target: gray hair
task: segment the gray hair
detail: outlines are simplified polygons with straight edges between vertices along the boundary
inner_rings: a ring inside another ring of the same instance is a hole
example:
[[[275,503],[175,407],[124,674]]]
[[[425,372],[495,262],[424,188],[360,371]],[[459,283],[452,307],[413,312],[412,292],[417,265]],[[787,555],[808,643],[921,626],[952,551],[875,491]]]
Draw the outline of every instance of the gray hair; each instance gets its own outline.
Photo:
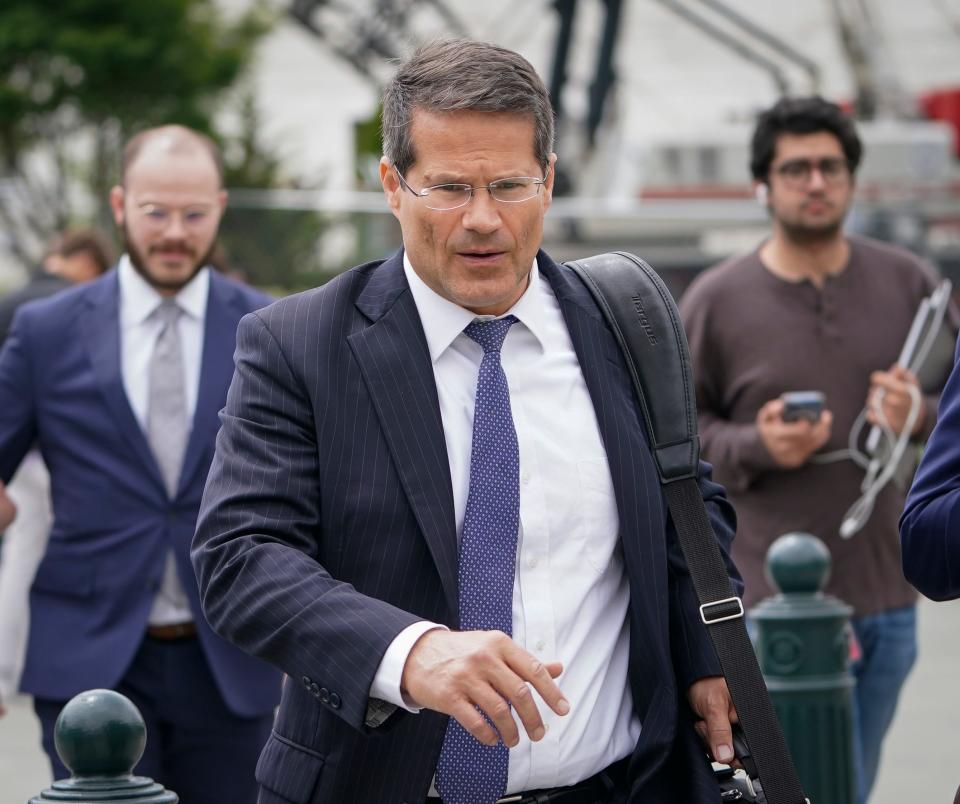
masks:
[[[554,115],[546,88],[530,63],[517,53],[495,45],[463,39],[447,39],[424,45],[401,67],[383,93],[382,132],[384,154],[402,175],[415,163],[416,156],[410,132],[413,111],[418,108],[434,112],[452,112],[462,110],[509,113],[532,117],[534,124],[534,153],[542,169],[546,170],[554,141]]]

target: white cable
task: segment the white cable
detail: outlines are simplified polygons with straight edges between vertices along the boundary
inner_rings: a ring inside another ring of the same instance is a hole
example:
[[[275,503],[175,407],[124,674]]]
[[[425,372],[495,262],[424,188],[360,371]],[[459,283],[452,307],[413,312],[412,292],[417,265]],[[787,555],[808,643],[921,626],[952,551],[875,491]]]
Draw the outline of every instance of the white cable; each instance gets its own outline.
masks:
[[[915,426],[919,418],[923,403],[921,392],[915,385],[907,384],[907,390],[911,399],[911,405],[902,430],[896,440],[883,469],[879,470],[881,463],[877,457],[872,460],[862,487],[863,494],[848,510],[843,519],[840,528],[841,538],[849,539],[865,525],[873,510],[877,496],[893,477],[910,441]],[[878,415],[878,422],[884,434],[892,441],[893,432],[881,409],[882,392],[870,401]]]
[[[812,456],[809,463],[827,464],[849,459],[866,471],[861,486],[862,496],[847,510],[840,527],[840,535],[847,540],[865,525],[871,515],[878,495],[895,474],[906,450],[923,407],[923,399],[918,386],[907,384],[907,390],[912,401],[902,432],[898,435],[892,430],[882,408],[885,389],[879,389],[859,413],[848,435],[848,448]],[[916,375],[926,360],[936,340],[947,312],[952,286],[949,280],[942,280],[930,296],[923,300],[902,348],[898,363]],[[865,438],[866,452],[858,447],[864,430],[868,408],[874,409],[877,421]],[[881,460],[881,440],[884,436],[892,447],[885,461]]]
[[[809,463],[820,464],[826,464],[838,462],[845,460],[850,460],[865,470],[870,463],[870,459],[857,445],[866,422],[867,411],[865,407],[859,413],[852,426],[848,435],[848,448],[837,450],[827,453],[816,454],[809,459]]]
[[[866,470],[861,486],[862,496],[847,510],[840,527],[840,536],[850,538],[866,524],[872,512],[878,495],[895,474],[908,446],[915,426],[922,410],[923,400],[918,386],[907,384],[907,390],[911,399],[910,407],[902,432],[898,435],[891,429],[882,408],[884,389],[879,389],[858,416],[848,434],[848,449],[812,456],[810,463],[825,464],[849,459]],[[897,362],[915,375],[923,365],[935,343],[947,311],[952,286],[949,280],[942,280],[930,296],[922,301],[903,346]],[[865,439],[865,452],[858,447],[865,426],[868,407],[876,413],[876,422]],[[892,446],[885,461],[881,459],[881,441],[884,437]]]
[[[922,300],[896,362],[916,375],[926,360],[938,336],[949,305],[952,282],[943,279],[930,296]],[[865,450],[871,456],[878,455],[882,430],[879,425],[872,428],[868,434],[865,443]],[[894,435],[888,434],[892,443]]]

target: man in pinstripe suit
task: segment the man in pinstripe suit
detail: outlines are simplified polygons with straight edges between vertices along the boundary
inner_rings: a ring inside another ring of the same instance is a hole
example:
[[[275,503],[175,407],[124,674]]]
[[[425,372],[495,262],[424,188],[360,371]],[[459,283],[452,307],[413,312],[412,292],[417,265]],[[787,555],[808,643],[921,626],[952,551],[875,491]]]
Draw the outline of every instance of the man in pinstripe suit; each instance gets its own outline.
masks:
[[[207,617],[220,634],[280,667],[288,677],[274,730],[257,766],[262,802],[476,802],[720,802],[698,729],[717,760],[731,759],[730,703],[664,503],[619,349],[584,285],[538,248],[553,185],[552,113],[546,91],[530,65],[510,50],[460,40],[429,44],[402,67],[384,96],[382,184],[403,233],[404,249],[386,260],[357,267],[322,288],[287,299],[242,320],[232,383],[192,553]],[[724,551],[732,538],[733,512],[705,470],[700,484]],[[514,525],[485,534],[515,503]],[[506,610],[504,627],[470,625]],[[507,571],[506,600],[491,591]],[[490,458],[490,440],[511,453]]]

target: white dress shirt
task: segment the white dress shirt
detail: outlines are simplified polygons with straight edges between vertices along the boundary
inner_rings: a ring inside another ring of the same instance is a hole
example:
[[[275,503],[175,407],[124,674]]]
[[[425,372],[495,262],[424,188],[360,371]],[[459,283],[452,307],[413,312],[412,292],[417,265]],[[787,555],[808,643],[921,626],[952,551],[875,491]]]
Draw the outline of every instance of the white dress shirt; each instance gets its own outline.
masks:
[[[543,661],[562,661],[565,670],[557,681],[572,709],[564,718],[557,715],[533,692],[548,732],[540,742],[531,742],[520,726],[520,743],[510,750],[507,793],[574,784],[632,752],[640,732],[640,721],[633,713],[627,675],[629,640],[627,617],[629,590],[618,535],[618,517],[610,474],[593,406],[558,301],[534,263],[528,288],[509,313],[517,317],[502,346],[501,359],[509,387],[520,457],[520,522],[513,601],[513,640]],[[457,533],[461,532],[468,492],[474,405],[482,348],[462,332],[477,316],[436,294],[416,275],[405,254],[404,267],[425,333],[436,380],[452,482]],[[371,689],[371,696],[417,712],[399,691],[403,665],[416,639],[437,624],[422,621],[402,631],[387,650]]]
[[[161,320],[154,315],[164,298],[133,268],[128,256],[124,254],[118,266],[121,369],[125,393],[142,430],[146,434],[149,403],[149,366],[161,329]],[[192,422],[198,395],[206,310],[210,284],[209,268],[204,268],[173,297],[182,311],[177,323],[183,349],[184,387],[188,427]],[[193,614],[177,573],[172,551],[168,554],[163,580],[149,617],[150,624],[155,625],[187,622],[193,620]]]

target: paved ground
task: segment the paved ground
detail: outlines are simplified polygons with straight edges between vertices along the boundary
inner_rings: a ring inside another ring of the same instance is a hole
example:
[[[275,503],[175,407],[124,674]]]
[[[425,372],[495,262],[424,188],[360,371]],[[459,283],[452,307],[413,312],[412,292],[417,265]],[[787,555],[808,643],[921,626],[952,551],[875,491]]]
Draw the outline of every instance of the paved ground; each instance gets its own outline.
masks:
[[[960,756],[955,725],[960,719],[960,697],[957,693],[958,668],[960,664],[960,603],[940,604],[923,603],[920,609],[920,660],[905,689],[899,711],[888,739],[877,789],[870,804],[900,804],[904,802],[931,804],[949,804],[960,781]],[[0,804],[24,804],[49,784],[46,762],[39,748],[39,731],[27,698],[11,701],[9,716],[0,721]],[[197,801],[182,804],[203,804]]]
[[[876,791],[870,804],[899,804],[903,802],[931,804],[950,804],[960,783],[960,750],[958,746],[956,725],[960,719],[960,698],[957,682],[960,662],[960,602],[934,604],[925,601],[919,608],[920,658],[902,694],[901,703],[886,744]]]

